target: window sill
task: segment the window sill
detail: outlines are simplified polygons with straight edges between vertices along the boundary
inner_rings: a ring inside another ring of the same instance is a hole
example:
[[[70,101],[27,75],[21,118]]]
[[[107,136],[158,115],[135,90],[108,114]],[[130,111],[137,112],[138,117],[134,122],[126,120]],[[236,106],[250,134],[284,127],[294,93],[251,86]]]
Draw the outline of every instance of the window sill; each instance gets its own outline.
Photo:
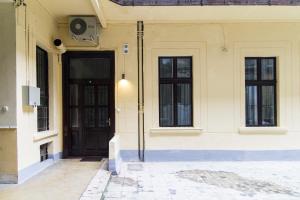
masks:
[[[201,134],[201,133],[203,130],[202,128],[192,127],[162,127],[158,128],[154,128],[150,129],[150,134],[154,136],[161,136],[166,135],[171,136],[169,135],[180,136],[193,136]]]
[[[239,133],[242,134],[276,134],[285,134],[289,131],[285,128],[281,127],[242,127],[240,128],[239,129]]]
[[[36,142],[49,138],[54,137],[58,135],[57,131],[44,131],[42,132],[38,132],[33,135],[33,141]]]

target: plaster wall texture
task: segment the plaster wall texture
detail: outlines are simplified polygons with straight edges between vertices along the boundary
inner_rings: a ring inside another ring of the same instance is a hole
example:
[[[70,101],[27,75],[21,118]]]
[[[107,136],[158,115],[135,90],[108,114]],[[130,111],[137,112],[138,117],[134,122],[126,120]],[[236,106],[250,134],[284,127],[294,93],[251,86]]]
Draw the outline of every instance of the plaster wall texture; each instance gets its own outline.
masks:
[[[0,3],[0,31],[1,29],[0,38],[1,47],[0,50],[0,110],[2,106],[8,106],[8,112],[0,112],[0,182],[4,179],[16,180],[17,168],[17,150],[16,129],[7,129],[7,128],[16,126],[16,106],[15,108],[16,100],[16,29],[15,12],[14,8],[11,4],[5,3]]]
[[[300,86],[299,82],[300,70],[299,56],[300,52],[300,23],[260,23],[254,22],[250,23],[223,23],[219,24],[211,23],[172,23],[168,24],[150,23],[145,22],[144,54],[145,58],[145,123],[146,149],[151,150],[196,150],[281,150],[300,149],[300,127],[299,119],[300,103]],[[137,149],[137,71],[136,24],[128,23],[121,24],[113,23],[101,32],[100,46],[97,50],[115,50],[116,54],[116,110],[116,133],[120,138],[120,150]],[[192,129],[176,128],[166,129],[159,127],[158,86],[158,56],[193,56],[193,92],[194,120]],[[278,64],[278,127],[269,130],[258,128],[245,128],[245,106],[244,59],[251,56],[265,57],[269,56],[276,57]],[[66,24],[60,24],[59,29],[66,46],[76,45],[68,37]],[[130,50],[128,55],[122,55],[122,43],[128,43]],[[119,81],[125,68],[127,83]],[[221,51],[225,45],[228,51]]]

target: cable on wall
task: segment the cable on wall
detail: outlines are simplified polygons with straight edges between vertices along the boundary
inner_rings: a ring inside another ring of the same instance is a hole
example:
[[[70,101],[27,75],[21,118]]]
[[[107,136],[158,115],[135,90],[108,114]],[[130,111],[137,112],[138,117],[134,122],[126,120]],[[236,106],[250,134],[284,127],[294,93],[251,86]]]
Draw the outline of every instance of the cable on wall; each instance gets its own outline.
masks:
[[[25,0],[14,0],[14,5],[16,9],[21,7],[22,5],[24,8],[24,33],[25,41],[24,39],[25,51],[25,59],[26,77],[26,85],[30,86],[29,73],[29,60],[30,60],[29,56],[30,46],[30,33],[28,20],[28,16],[27,5],[25,2]]]
[[[221,28],[222,33],[223,45],[221,48],[222,51],[224,52],[228,52],[227,43],[226,45],[226,40],[225,29],[223,24],[219,24]]]

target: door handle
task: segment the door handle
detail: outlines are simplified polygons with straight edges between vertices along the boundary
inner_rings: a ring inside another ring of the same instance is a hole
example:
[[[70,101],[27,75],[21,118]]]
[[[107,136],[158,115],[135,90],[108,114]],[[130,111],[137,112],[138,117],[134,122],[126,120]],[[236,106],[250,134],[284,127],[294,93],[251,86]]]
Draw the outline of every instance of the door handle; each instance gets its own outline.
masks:
[[[111,119],[109,117],[107,121],[106,121],[109,127],[111,126]]]

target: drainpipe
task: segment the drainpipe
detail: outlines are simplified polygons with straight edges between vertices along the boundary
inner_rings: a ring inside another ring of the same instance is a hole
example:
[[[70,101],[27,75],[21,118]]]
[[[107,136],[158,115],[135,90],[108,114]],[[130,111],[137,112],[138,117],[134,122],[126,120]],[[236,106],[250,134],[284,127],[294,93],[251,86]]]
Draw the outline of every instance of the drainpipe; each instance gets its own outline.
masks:
[[[139,160],[143,162],[144,162],[145,145],[144,116],[144,48],[144,25],[143,21],[138,21],[137,24],[137,48],[138,68],[138,152]]]

